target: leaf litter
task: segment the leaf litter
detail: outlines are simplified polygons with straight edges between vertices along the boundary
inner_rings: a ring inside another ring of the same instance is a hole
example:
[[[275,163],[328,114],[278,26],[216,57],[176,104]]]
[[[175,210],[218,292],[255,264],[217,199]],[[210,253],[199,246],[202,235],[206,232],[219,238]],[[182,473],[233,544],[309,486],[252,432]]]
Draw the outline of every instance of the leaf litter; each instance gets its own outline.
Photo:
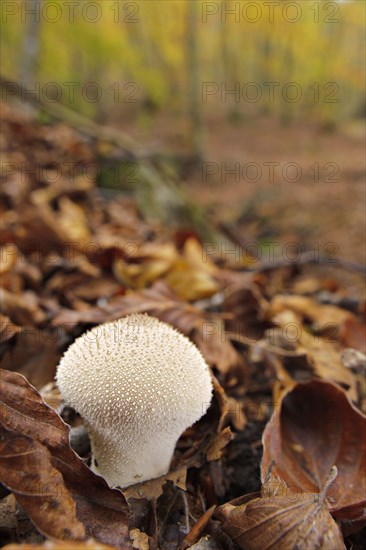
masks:
[[[365,522],[365,415],[366,410],[365,367],[365,302],[363,297],[348,296],[335,269],[306,271],[303,265],[253,266],[253,259],[236,263],[217,254],[207,255],[207,242],[193,229],[143,218],[134,198],[115,193],[111,201],[96,186],[95,177],[86,177],[84,167],[100,161],[98,143],[61,124],[43,125],[9,107],[4,108],[1,147],[4,160],[12,169],[3,172],[0,196],[1,227],[0,242],[1,306],[0,355],[1,359],[0,472],[1,489],[0,534],[8,549],[38,547],[67,549],[128,548],[292,549],[309,548],[362,548]],[[88,449],[88,444],[76,445],[67,423],[79,438],[86,437],[82,419],[61,400],[53,381],[59,358],[76,337],[95,325],[143,311],[173,325],[197,345],[211,368],[216,392],[208,413],[180,437],[168,475],[122,490],[110,489],[102,478],[90,472],[90,450],[78,456],[72,448]]]

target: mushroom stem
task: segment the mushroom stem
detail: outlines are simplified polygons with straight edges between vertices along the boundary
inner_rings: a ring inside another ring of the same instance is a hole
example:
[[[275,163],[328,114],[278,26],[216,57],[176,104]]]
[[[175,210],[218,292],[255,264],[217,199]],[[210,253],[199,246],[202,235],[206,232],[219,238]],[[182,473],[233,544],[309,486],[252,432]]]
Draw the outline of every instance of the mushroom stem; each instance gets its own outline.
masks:
[[[169,437],[149,438],[140,439],[139,444],[138,451],[132,455],[131,452],[131,445],[125,437],[111,439],[89,426],[93,459],[91,469],[96,473],[104,477],[110,486],[114,487],[119,486],[124,488],[147,479],[152,479],[166,474],[169,470],[171,460],[173,455],[176,442]]]

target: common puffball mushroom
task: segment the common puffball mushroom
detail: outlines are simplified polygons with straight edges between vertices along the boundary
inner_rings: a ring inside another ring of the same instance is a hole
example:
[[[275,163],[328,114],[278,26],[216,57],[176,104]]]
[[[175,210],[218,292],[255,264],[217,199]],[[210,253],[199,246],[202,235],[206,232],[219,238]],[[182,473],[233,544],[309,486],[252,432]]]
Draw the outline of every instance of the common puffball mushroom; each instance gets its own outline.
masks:
[[[212,396],[212,383],[208,367],[198,349],[189,339],[169,325],[145,314],[133,314],[112,322],[97,326],[80,337],[67,349],[57,368],[57,384],[64,399],[82,416],[89,431],[93,456],[92,467],[93,471],[103,476],[111,487],[126,487],[132,484],[157,477],[168,472],[176,443],[183,431],[197,421],[208,409]]]

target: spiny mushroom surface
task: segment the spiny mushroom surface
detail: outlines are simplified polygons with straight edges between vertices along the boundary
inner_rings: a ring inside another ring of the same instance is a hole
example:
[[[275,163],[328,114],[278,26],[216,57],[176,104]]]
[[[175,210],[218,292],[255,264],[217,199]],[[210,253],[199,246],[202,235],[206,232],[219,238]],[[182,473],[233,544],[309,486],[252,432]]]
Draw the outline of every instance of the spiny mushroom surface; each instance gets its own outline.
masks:
[[[197,421],[208,409],[212,396],[212,383],[208,367],[196,346],[187,338],[169,325],[145,314],[133,314],[113,322],[98,326],[76,339],[63,356],[57,370],[57,383],[63,397],[83,418],[90,434],[93,457],[93,470],[104,477],[111,487],[126,487],[132,484],[157,477],[168,472],[176,443],[183,431]]]

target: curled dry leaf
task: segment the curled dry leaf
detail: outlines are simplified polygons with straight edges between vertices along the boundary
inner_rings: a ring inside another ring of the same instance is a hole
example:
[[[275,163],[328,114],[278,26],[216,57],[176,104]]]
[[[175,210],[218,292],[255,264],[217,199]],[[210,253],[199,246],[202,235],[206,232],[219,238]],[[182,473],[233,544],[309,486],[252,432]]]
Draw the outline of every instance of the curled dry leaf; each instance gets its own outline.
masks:
[[[294,493],[288,490],[282,483],[277,486],[277,492],[268,496],[264,495],[260,498],[248,499],[248,501],[238,506],[229,503],[219,508],[218,515],[222,522],[224,531],[238,544],[246,550],[304,550],[308,549],[317,550],[345,550],[343,538],[338,526],[330,514],[325,501],[329,484],[328,482],[320,493]],[[336,469],[334,469],[330,482],[332,482],[336,473]],[[278,495],[278,486],[283,490]]]
[[[52,538],[61,538],[56,521],[51,527],[47,519],[47,514],[40,514],[39,510],[44,508],[48,509],[50,497],[54,508],[56,503],[60,512],[70,494],[76,506],[76,518],[84,527],[87,536],[91,536],[100,542],[113,545],[119,548],[131,548],[128,536],[128,506],[121,492],[110,489],[102,478],[94,474],[72,450],[69,444],[69,428],[55,412],[45,404],[38,392],[18,373],[0,370],[0,385],[1,425],[5,430],[5,434],[10,433],[3,441],[3,445],[14,445],[11,432],[15,432],[24,446],[23,453],[31,453],[33,457],[32,463],[27,463],[27,468],[21,478],[23,487],[27,487],[27,494],[21,494],[21,487],[12,487],[15,482],[9,467],[5,464],[1,471],[1,481],[15,491],[15,496],[20,495],[20,502],[38,529]],[[44,495],[40,494],[35,500],[33,494],[42,483],[46,484],[47,490]],[[51,465],[48,479],[42,471],[46,462]],[[24,460],[17,450],[14,459],[20,463]]]
[[[204,262],[202,246],[194,239],[188,239],[184,246],[183,252],[181,256],[172,242],[162,243],[147,243],[141,246],[134,258],[134,263],[129,263],[121,259],[117,260],[114,265],[114,273],[116,277],[122,284],[135,289],[144,288],[160,278],[164,278],[180,297],[191,301],[213,295],[218,290],[218,286],[212,276],[216,266],[210,262]]]
[[[356,400],[357,396],[356,382],[351,372],[343,364],[340,353],[333,342],[329,342],[326,338],[315,337],[304,331],[302,332],[297,350],[300,354],[303,350],[306,353],[313,370],[316,375],[326,380],[335,382],[347,390],[348,395],[351,399]]]
[[[323,306],[310,299],[299,296],[293,296],[283,297],[279,296],[273,299],[269,311],[272,321],[278,325],[278,329],[270,329],[266,336],[270,344],[286,350],[288,361],[289,370],[293,379],[298,381],[311,378],[313,374],[323,379],[335,382],[348,391],[349,397],[355,401],[357,396],[356,382],[351,372],[343,365],[339,351],[339,326],[336,322],[338,318],[340,323],[345,319],[353,318],[351,314],[333,306]],[[317,321],[316,332],[324,332],[328,329],[329,334],[324,336],[310,333],[303,325],[304,317],[316,320],[315,313],[323,311],[325,307],[322,324]],[[330,322],[332,310],[337,310],[334,314],[334,322]],[[305,361],[296,361],[300,356],[304,357]],[[305,310],[310,300],[309,313]],[[292,351],[295,359],[291,361],[291,351]],[[276,360],[273,365],[276,369]]]
[[[233,438],[233,434],[230,428],[226,427],[218,434],[206,452],[206,456],[208,461],[212,461],[217,460],[221,457],[222,451],[228,444]]]
[[[343,390],[335,385],[318,379],[307,383],[297,385],[282,396],[271,421],[267,424],[263,437],[264,450],[261,468],[263,480],[266,477],[270,464],[275,461],[274,474],[283,480],[289,490],[294,492],[315,493],[324,486],[329,472],[334,464],[338,470],[338,475],[327,496],[327,504],[332,515],[342,522],[342,529],[347,533],[357,530],[366,523],[365,507],[366,503],[366,440],[365,436],[366,418],[351,403]]]

